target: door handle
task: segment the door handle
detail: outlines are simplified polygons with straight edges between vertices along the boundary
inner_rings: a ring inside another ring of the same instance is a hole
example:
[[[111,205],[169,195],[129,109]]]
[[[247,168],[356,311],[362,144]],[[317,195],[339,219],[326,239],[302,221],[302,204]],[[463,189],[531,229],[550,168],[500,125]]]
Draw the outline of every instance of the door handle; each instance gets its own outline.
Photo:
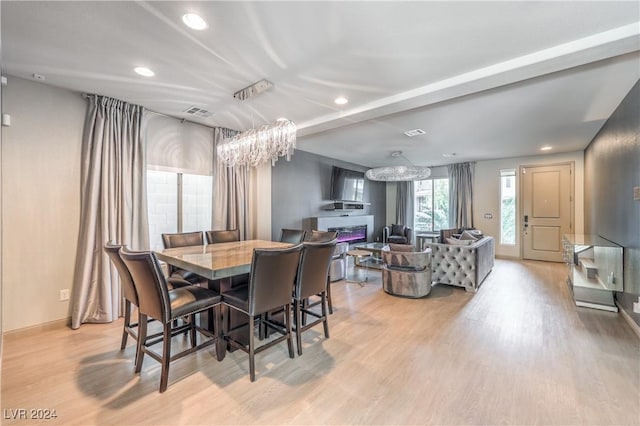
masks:
[[[524,215],[524,222],[523,224],[526,229],[528,226],[528,215]]]

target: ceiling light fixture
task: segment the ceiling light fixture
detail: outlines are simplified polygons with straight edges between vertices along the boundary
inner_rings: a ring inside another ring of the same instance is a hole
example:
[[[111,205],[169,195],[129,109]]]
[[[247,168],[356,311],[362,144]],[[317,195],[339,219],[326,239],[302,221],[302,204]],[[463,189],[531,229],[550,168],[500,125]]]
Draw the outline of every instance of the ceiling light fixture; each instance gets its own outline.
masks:
[[[182,16],[182,20],[185,25],[195,30],[203,30],[207,28],[207,24],[202,17],[194,13],[188,13]]]
[[[429,167],[415,166],[402,154],[402,151],[395,151],[391,153],[391,158],[399,158],[401,157],[409,163],[409,166],[387,166],[370,169],[365,173],[366,177],[370,180],[381,181],[417,181],[427,179],[431,174],[431,170]]]
[[[334,100],[335,105],[336,104],[339,105],[343,105],[348,103],[348,99],[344,97],[339,97]]]
[[[146,67],[137,67],[133,70],[138,74],[145,77],[152,77],[156,74],[153,71]]]
[[[545,146],[539,149],[542,151],[547,151],[552,150],[552,147],[550,146]]]
[[[217,148],[218,159],[229,166],[249,166],[253,167],[271,161],[272,167],[282,155],[289,162],[296,146],[296,125],[291,121],[285,118],[281,118],[273,123],[264,125],[257,129],[253,128],[247,131],[238,134],[220,143]],[[271,83],[265,80],[261,80],[235,93],[234,98],[244,100],[256,95],[272,87]]]

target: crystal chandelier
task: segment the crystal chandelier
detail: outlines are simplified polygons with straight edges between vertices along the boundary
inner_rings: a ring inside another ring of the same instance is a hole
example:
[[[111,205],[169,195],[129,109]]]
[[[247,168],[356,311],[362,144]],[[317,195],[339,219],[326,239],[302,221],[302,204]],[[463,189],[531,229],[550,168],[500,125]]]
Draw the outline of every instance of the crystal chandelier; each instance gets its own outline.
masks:
[[[285,156],[289,162],[296,146],[296,125],[288,119],[280,119],[273,123],[264,125],[258,129],[253,128],[225,140],[217,146],[218,159],[229,166],[249,166],[254,167],[271,160],[272,167],[280,156]],[[264,78],[234,93],[233,97],[239,100],[244,101],[272,88],[273,84]]]
[[[431,170],[429,167],[415,166],[403,155],[401,151],[396,151],[391,153],[391,157],[395,158],[402,157],[412,165],[406,166],[387,166],[370,169],[365,174],[368,179],[378,181],[415,181],[427,179],[431,174]]]
[[[244,165],[253,167],[271,161],[272,165],[283,155],[289,162],[296,146],[296,125],[291,121],[284,118],[273,123],[265,125],[257,129],[252,129],[238,134],[220,143],[217,148],[218,159],[229,166],[240,166]]]

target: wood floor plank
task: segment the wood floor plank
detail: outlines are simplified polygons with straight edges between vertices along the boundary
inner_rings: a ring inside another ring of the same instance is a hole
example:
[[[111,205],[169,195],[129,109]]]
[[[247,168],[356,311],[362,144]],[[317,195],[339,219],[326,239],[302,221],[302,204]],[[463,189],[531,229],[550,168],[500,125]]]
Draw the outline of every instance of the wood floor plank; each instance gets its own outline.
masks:
[[[249,382],[247,355],[238,350],[217,363],[212,348],[172,363],[167,393],[158,394],[160,364],[146,358],[141,375],[133,374],[134,343],[119,351],[122,321],[104,325],[87,324],[76,330],[61,328],[34,333],[13,333],[5,336],[2,369],[2,425],[44,424],[77,425],[96,424],[386,424],[522,424],[567,425],[640,424],[640,340],[619,314],[575,307],[565,281],[565,267],[559,264],[498,259],[492,272],[476,294],[470,294],[459,288],[435,285],[429,297],[415,300],[390,296],[382,291],[379,272],[369,271],[370,280],[364,287],[343,281],[332,284],[335,314],[329,317],[331,338],[325,339],[320,326],[303,334],[304,355],[289,360],[285,343],[256,356],[257,381]],[[55,409],[58,417],[48,422],[6,418],[17,408]],[[176,350],[189,342],[176,337]]]

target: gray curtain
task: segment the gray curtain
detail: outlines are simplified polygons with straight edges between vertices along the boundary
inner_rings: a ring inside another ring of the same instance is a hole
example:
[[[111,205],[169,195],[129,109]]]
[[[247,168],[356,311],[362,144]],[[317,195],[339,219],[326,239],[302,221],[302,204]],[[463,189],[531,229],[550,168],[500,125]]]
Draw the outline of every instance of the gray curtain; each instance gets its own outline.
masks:
[[[474,164],[468,163],[460,163],[456,164],[452,164],[448,166],[449,183],[449,223],[452,228],[473,228],[473,182]]]
[[[103,251],[103,245],[109,241],[126,245],[134,249],[148,249],[148,228],[146,194],[146,171],[145,152],[142,133],[143,108],[110,98],[90,95],[88,99],[88,111],[86,116],[81,157],[81,217],[74,278],[72,305],[72,328],[76,329],[86,322],[111,322],[123,313],[122,293],[117,272]]]
[[[213,205],[212,226],[214,230],[227,229],[238,229],[240,233],[240,238],[244,240],[249,237],[250,231],[249,194],[250,176],[249,166],[239,166],[229,167],[217,160],[217,146],[224,140],[238,133],[234,130],[223,128],[214,128],[214,135],[213,166],[214,170],[213,189]]]
[[[396,202],[396,224],[404,225],[410,228],[414,229],[414,181],[402,181],[397,183]]]

